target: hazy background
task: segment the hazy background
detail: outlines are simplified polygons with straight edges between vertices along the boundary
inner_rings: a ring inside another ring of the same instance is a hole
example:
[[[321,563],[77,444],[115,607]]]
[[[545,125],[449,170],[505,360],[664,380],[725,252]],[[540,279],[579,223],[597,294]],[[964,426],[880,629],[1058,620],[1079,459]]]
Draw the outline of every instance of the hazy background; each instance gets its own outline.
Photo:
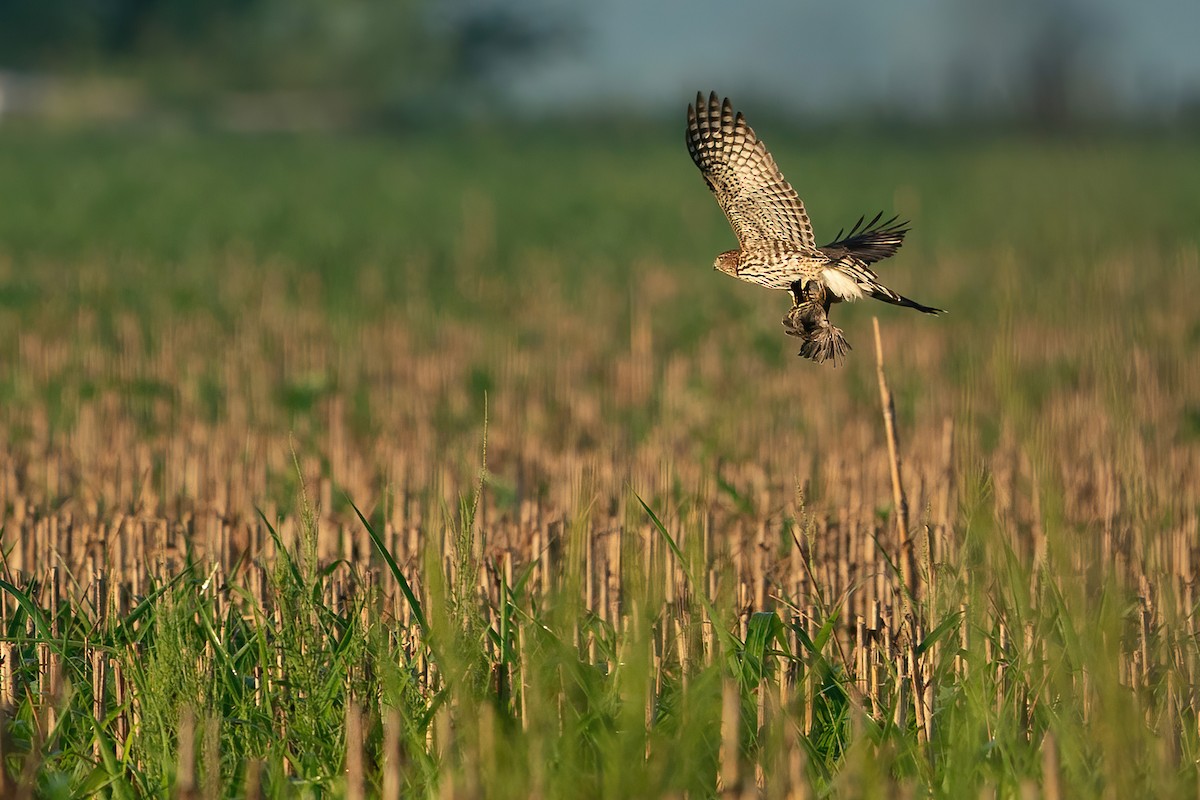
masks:
[[[1198,797],[1200,532],[1200,2],[1088,2],[576,3],[359,0],[0,0],[0,623],[13,742],[10,772],[30,752],[44,797],[167,795],[181,741],[201,745],[205,796],[246,796],[242,765],[263,764],[263,793],[341,795],[355,741],[349,708],[366,703],[367,764],[405,765],[405,797],[450,791],[491,797],[706,796],[733,791],[720,752],[758,759],[764,777],[806,769],[815,796],[1021,797],[1060,765],[1063,797]],[[902,250],[876,267],[888,287],[948,312],[936,318],[871,301],[838,305],[831,318],[854,348],[841,367],[809,363],[779,325],[790,298],[713,271],[713,258],[737,240],[684,148],[684,104],[709,87],[735,98],[805,202],[819,243],[879,210],[912,223]],[[910,511],[900,525],[874,349],[884,355]],[[404,757],[379,754],[380,711],[403,708]],[[919,551],[930,591],[903,591],[903,554]],[[353,505],[383,534],[396,562],[381,563]],[[730,724],[730,687],[742,686],[743,725]],[[740,730],[743,748],[712,735]],[[400,574],[417,593],[400,602]]]
[[[1124,3],[1119,0],[963,0],[918,0],[903,3],[857,0],[837,4],[772,0],[745,5],[710,1],[647,3],[626,0],[573,4],[549,0],[416,2],[292,0],[0,0],[0,110],[7,114],[78,118],[166,118],[244,128],[337,128],[405,124],[414,119],[519,110],[536,115],[593,114],[601,101],[649,115],[676,115],[691,91],[709,87],[765,103],[798,120],[945,122],[1004,121],[1047,127],[1096,122],[1146,125],[1193,124],[1200,114],[1200,3],[1188,0]]]

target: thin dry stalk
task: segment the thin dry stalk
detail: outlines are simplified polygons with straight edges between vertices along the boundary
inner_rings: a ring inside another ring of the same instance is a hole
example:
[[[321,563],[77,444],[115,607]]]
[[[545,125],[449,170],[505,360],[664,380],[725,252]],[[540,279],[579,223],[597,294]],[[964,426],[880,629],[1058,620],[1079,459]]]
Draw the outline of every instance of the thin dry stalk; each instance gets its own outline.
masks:
[[[384,745],[382,769],[382,800],[400,800],[403,784],[403,760],[402,733],[403,719],[399,709],[393,707],[388,709],[384,723]]]
[[[724,796],[737,797],[741,789],[740,737],[741,695],[737,683],[731,679],[726,679],[723,685],[722,702],[721,741],[719,775],[719,789]]]
[[[242,794],[243,800],[260,800],[262,794],[261,787],[261,777],[262,765],[260,761],[256,759],[252,759],[246,762],[244,770],[244,777]]]
[[[787,791],[785,797],[789,800],[808,800],[810,794],[806,771],[807,756],[803,745],[800,741],[796,727],[791,720],[785,720],[785,746],[787,753]]]
[[[916,650],[923,626],[914,615],[914,605],[918,607],[923,594],[920,572],[916,569],[913,542],[909,534],[908,506],[902,478],[901,462],[893,399],[886,381],[882,344],[878,319],[873,318],[877,373],[887,441],[899,549],[898,557],[904,589],[902,603],[905,624],[902,629],[901,645],[909,651],[909,662],[917,729],[923,744],[928,744],[931,736],[932,709],[926,706],[925,665]]]
[[[107,672],[107,655],[102,651],[97,649],[91,652],[92,670],[93,715],[99,729],[103,725],[107,712],[106,682]],[[101,732],[98,732],[93,741],[93,757],[99,759],[102,752]]]
[[[345,800],[362,800],[365,796],[365,778],[364,774],[362,717],[360,709],[354,703],[348,703],[346,707],[345,720]]]
[[[1059,757],[1056,739],[1052,733],[1047,733],[1043,741],[1042,750],[1042,768],[1043,776],[1042,799],[1047,800],[1061,800],[1061,787],[1059,764]]]
[[[206,800],[218,800],[221,794],[220,743],[220,720],[215,716],[207,716],[205,720],[202,747],[203,764],[204,770],[203,795]]]
[[[0,708],[11,708],[15,703],[17,698],[15,660],[17,652],[16,644],[12,642],[4,641],[0,643]]]
[[[9,777],[7,768],[5,767],[7,756],[11,749],[11,745],[9,741],[8,714],[8,705],[0,702],[0,797],[8,797],[12,796],[16,788]]]
[[[913,562],[913,548],[909,533],[908,505],[903,485],[893,398],[888,387],[884,371],[884,360],[878,318],[873,318],[877,373],[887,441],[894,504],[896,511],[896,527],[900,547],[899,560],[902,578],[908,595],[914,602],[919,598],[916,572]],[[904,599],[906,610],[909,601]]]
[[[448,704],[443,704],[436,713],[434,721],[434,751],[438,764],[438,793],[440,798],[452,798],[457,796],[455,775],[452,763],[452,739],[453,735],[452,728],[451,712]]]
[[[178,800],[192,800],[197,797],[196,788],[195,739],[195,718],[191,707],[183,709],[178,726],[178,752],[176,764],[175,795]]]

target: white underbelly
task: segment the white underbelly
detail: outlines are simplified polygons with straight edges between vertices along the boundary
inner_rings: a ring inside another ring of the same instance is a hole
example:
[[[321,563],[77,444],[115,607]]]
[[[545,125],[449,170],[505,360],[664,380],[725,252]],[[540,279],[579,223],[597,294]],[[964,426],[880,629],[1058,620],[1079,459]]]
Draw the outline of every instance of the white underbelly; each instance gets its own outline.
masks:
[[[861,298],[864,293],[862,288],[856,280],[836,269],[830,268],[824,268],[821,273],[822,279],[831,292],[843,300],[848,301],[853,301]]]

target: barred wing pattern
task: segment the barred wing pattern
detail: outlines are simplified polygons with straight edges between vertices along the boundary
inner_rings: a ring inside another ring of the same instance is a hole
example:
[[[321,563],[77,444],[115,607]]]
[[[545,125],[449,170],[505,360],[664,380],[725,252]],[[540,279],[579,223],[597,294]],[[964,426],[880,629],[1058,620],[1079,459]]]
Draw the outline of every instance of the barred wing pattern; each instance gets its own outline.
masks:
[[[773,158],[740,113],[735,114],[728,98],[722,103],[714,91],[706,102],[698,92],[695,105],[688,108],[687,144],[688,150],[729,221],[743,250],[765,242],[788,242],[803,248],[816,248],[810,220],[796,192],[781,174]]]

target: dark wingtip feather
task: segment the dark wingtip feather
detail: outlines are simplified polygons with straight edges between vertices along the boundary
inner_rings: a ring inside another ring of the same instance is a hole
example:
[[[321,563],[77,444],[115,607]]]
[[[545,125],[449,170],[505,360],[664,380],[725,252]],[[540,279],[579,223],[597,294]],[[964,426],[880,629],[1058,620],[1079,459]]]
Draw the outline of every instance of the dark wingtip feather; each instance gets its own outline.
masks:
[[[903,243],[904,238],[910,229],[908,221],[900,220],[897,215],[882,221],[882,211],[866,223],[864,214],[844,236],[841,230],[832,242],[819,248],[824,251],[831,251],[834,255],[849,253],[867,264],[873,263],[895,254]]]

